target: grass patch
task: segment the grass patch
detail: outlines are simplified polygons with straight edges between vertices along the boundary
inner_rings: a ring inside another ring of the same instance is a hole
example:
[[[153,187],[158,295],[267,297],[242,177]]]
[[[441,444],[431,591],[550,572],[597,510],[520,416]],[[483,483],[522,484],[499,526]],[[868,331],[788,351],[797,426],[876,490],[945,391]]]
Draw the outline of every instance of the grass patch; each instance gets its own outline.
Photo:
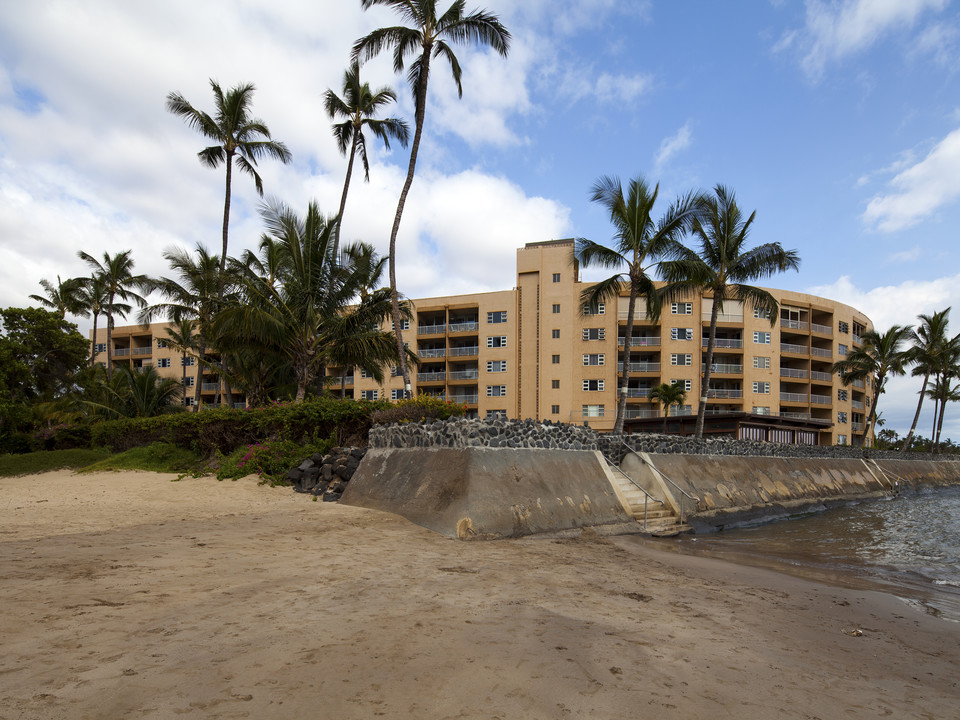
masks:
[[[65,469],[78,470],[109,457],[109,451],[104,448],[88,449],[75,448],[71,449],[44,451],[39,451],[30,453],[0,456],[0,477],[8,477],[21,475],[34,474]]]
[[[82,468],[82,472],[93,472],[117,470],[136,470],[167,473],[179,473],[190,472],[200,467],[201,457],[193,452],[168,443],[157,442],[146,446],[133,448],[118,454],[103,457],[99,461]]]

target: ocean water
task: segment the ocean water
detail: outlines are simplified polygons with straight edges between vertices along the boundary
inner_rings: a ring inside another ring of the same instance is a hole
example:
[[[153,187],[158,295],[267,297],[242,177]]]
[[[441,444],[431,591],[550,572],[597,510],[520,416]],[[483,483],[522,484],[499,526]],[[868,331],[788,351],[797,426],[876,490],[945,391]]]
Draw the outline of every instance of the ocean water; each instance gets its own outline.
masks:
[[[759,565],[847,587],[882,590],[896,595],[944,619],[960,622],[960,487],[908,490],[893,498],[856,503],[804,516],[754,526],[731,529],[708,535],[687,535],[665,541],[674,551],[708,555],[743,563]]]

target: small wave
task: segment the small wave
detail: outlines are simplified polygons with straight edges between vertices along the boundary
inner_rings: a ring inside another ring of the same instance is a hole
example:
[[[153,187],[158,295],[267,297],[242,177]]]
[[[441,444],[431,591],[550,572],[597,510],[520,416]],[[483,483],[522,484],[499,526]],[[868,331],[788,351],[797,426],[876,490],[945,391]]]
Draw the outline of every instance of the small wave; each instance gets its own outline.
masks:
[[[960,588],[960,580],[950,579],[934,579],[933,582],[934,585],[943,586],[947,586],[956,587]]]

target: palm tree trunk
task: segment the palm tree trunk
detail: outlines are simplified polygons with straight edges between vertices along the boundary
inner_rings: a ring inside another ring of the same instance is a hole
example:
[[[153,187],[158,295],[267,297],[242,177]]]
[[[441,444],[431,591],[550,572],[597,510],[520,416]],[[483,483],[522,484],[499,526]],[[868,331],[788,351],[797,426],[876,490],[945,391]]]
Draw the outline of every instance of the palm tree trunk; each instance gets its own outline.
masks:
[[[636,284],[632,280],[628,304],[628,317],[625,331],[626,335],[624,345],[623,358],[622,383],[619,389],[619,394],[616,419],[613,434],[622,434],[624,426],[630,374],[629,363],[634,322],[635,305],[638,293]]]
[[[699,401],[695,438],[698,442],[702,439],[709,389],[709,384],[711,376],[717,324],[719,311],[718,295],[715,291],[712,304],[711,317],[708,339],[707,354],[703,376]],[[699,329],[701,327],[700,323],[696,323]]]
[[[428,80],[431,48],[427,46],[421,55],[420,86],[416,94],[415,133],[412,145],[407,175],[400,195],[393,225],[391,231],[389,250],[389,274],[392,316],[400,364],[404,385],[404,393],[406,398],[412,397],[412,389],[409,370],[402,336],[401,317],[396,279],[396,242],[405,203],[414,177],[419,147],[422,136]]]
[[[106,336],[107,352],[107,365],[106,363],[108,381],[112,379],[113,364],[112,359],[113,354],[112,341],[113,319],[112,311],[114,299],[114,295],[111,291],[109,295],[109,302],[107,316],[107,332]]]
[[[91,346],[90,368],[94,367],[95,363],[98,322],[99,313],[91,310],[93,318],[93,325],[92,334],[93,340]]]
[[[187,386],[186,381],[187,372],[186,367],[187,350],[184,346],[182,349],[181,365],[182,363],[182,377],[181,384],[183,388],[184,403],[185,405],[185,399],[187,395],[186,390]]]
[[[340,392],[340,398],[341,400],[345,399],[346,372],[347,371],[345,367],[341,375]]]
[[[917,425],[920,414],[929,378],[929,373],[925,374],[925,375],[917,407],[913,421],[908,433],[900,450],[901,455],[905,454],[908,449]]]
[[[226,160],[225,198],[222,228],[222,250],[220,260],[219,272],[220,278],[218,296],[222,301],[225,285],[225,270],[228,248],[228,231],[231,201],[232,163],[233,151],[228,150]]]
[[[195,383],[195,412],[200,412],[202,400],[201,400],[203,360],[205,356],[206,344],[205,335],[201,332],[198,336],[197,348],[198,354],[197,367],[197,371]]]
[[[934,451],[935,453],[939,452],[940,439],[945,412],[945,407],[947,401],[945,396],[941,401],[939,411],[939,416],[937,421],[936,440],[934,447]]]
[[[354,164],[357,142],[358,131],[355,126],[354,130],[346,174],[339,207],[339,219],[334,236],[334,241],[333,258],[336,263],[339,256],[340,234],[351,177]]]
[[[864,429],[863,437],[859,447],[866,447],[866,443],[870,433],[872,425],[875,420],[878,400],[886,377],[877,377],[874,382],[874,396],[870,411],[867,418]]]

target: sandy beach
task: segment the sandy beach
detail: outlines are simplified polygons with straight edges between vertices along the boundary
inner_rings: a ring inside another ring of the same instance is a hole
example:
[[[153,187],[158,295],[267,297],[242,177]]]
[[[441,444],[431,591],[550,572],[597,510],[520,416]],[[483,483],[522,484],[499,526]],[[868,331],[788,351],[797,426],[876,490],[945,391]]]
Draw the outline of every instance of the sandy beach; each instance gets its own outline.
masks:
[[[230,483],[143,473],[51,474],[0,480],[0,719],[107,718],[560,718],[960,718],[960,624],[938,619],[883,593],[842,589],[725,561],[663,553],[624,537],[463,542],[448,539],[389,514],[318,502],[287,489],[261,486],[252,478]]]

